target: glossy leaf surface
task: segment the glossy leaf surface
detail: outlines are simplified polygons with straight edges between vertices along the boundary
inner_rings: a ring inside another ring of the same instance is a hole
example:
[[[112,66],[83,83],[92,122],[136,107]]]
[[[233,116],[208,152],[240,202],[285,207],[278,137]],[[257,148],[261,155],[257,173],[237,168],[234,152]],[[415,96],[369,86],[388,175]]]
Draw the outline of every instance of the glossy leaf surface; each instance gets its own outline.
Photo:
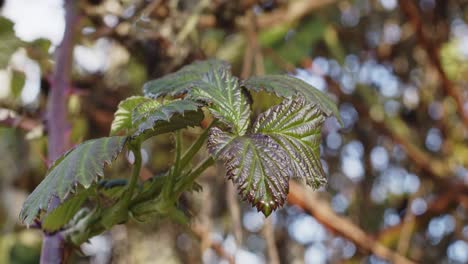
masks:
[[[250,107],[245,96],[239,86],[238,79],[232,75],[227,69],[222,68],[220,69],[213,69],[203,76],[194,86],[193,90],[190,91],[189,96],[195,100],[204,101],[210,104],[208,107],[214,116],[232,128],[234,133],[238,135],[243,135],[246,131],[249,125],[250,111]]]
[[[115,114],[114,120],[112,124],[111,133],[115,134],[121,131],[125,131],[127,135],[139,136],[146,133],[159,134],[169,132],[190,126],[197,126],[203,118],[203,114],[199,111],[200,105],[192,100],[179,100],[169,101],[162,103],[152,99],[140,96],[134,96],[127,99],[119,104],[119,107]]]
[[[326,181],[325,175],[321,165],[319,151],[321,126],[324,120],[323,112],[315,105],[307,104],[303,98],[288,99],[279,105],[273,107],[261,115],[254,124],[250,132],[242,136],[238,136],[222,131],[218,128],[211,129],[208,142],[208,149],[215,158],[223,161],[227,172],[227,178],[232,180],[237,187],[240,195],[254,205],[267,216],[274,210],[284,204],[288,191],[288,182],[291,177],[296,177],[305,179],[307,183],[315,188],[321,187]]]
[[[243,82],[243,86],[250,90],[257,91],[263,90],[267,92],[273,93],[280,97],[303,96],[308,103],[317,104],[326,116],[334,115],[338,120],[342,125],[342,123],[338,109],[336,105],[329,97],[319,90],[299,79],[291,76],[283,75],[267,75],[263,76],[258,76],[247,79]]]
[[[325,118],[319,108],[315,105],[309,104],[303,98],[287,99],[279,105],[273,107],[264,113],[260,115],[254,125],[253,133],[261,133],[269,136],[287,152],[292,161],[293,177],[301,178],[305,179],[307,184],[315,188],[318,188],[326,183],[326,177],[321,165],[319,148],[321,140],[321,128]]]
[[[178,100],[161,103],[152,99],[151,101],[146,101],[138,105],[132,112],[132,126],[135,130],[132,136],[139,136],[148,134],[155,135],[170,132],[190,126],[198,126],[203,119],[203,113],[199,111],[200,105],[194,101],[188,100]]]
[[[213,155],[224,162],[228,179],[232,180],[241,196],[255,206],[267,216],[279,206],[284,205],[288,191],[289,185],[288,181],[291,174],[287,154],[276,142],[269,137],[261,134],[254,134],[242,136],[237,136],[224,132],[217,128],[212,128],[208,143],[208,148]]]
[[[214,60],[198,61],[183,67],[179,70],[163,77],[146,83],[143,88],[145,95],[154,98],[156,98],[167,95],[172,96],[178,96],[183,94],[193,87],[194,83],[199,80],[207,73],[213,69],[218,69],[223,68],[228,69],[230,68],[229,64],[223,61],[212,59]]]

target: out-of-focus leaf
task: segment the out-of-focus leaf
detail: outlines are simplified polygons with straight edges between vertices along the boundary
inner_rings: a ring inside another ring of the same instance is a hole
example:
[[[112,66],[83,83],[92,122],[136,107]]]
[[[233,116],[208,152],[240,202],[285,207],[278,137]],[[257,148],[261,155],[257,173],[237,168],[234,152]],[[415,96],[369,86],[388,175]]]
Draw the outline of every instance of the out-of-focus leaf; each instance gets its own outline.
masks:
[[[339,39],[338,34],[336,30],[332,25],[327,25],[323,37],[324,41],[334,58],[336,58],[341,65],[344,61],[345,55],[345,53]]]
[[[274,45],[278,45],[280,43],[284,43],[285,37],[288,32],[292,30],[290,29],[295,27],[296,26],[291,23],[283,23],[270,27],[269,27],[261,31],[258,36],[259,44],[264,47],[270,47]]]
[[[104,176],[103,168],[105,164],[110,164],[122,150],[127,141],[127,137],[106,137],[87,141],[79,145],[66,153],[54,162],[50,168],[46,177],[27,198],[23,205],[20,215],[20,219],[27,225],[31,224],[41,210],[45,210],[53,197],[57,197],[62,201],[73,191],[77,190],[78,185],[82,186],[86,189],[90,187],[92,183],[97,181],[98,178]]]
[[[461,51],[460,50],[464,43],[462,39],[458,38],[454,38],[454,39],[442,45],[440,53],[441,53],[441,63],[443,68],[449,79],[457,81],[466,78],[468,71],[468,60],[467,56],[460,56]]]
[[[89,193],[89,189],[76,193],[78,194],[68,199],[52,211],[45,216],[42,222],[42,228],[49,232],[53,232],[58,230],[67,224],[75,215],[79,211],[81,207],[88,197]]]
[[[42,62],[41,65],[44,65],[46,60],[50,59],[49,52],[49,51],[51,44],[50,40],[44,39],[45,38],[41,38],[36,40],[35,40],[27,45],[28,56],[33,59],[37,61]]]
[[[289,178],[291,174],[288,155],[271,137],[260,134],[254,134],[242,136],[236,136],[222,131],[216,127],[211,129],[208,144],[208,148],[213,155],[224,162],[228,179],[232,180],[237,187],[241,196],[255,206],[267,216],[279,206],[282,206],[285,202],[289,186]]]
[[[4,68],[8,65],[11,55],[22,45],[22,41],[16,37],[13,27],[14,23],[4,17],[0,17],[0,69]]]
[[[11,90],[14,97],[17,98],[20,96],[25,83],[25,75],[23,72],[17,71],[13,71],[11,82]]]
[[[198,61],[193,63],[182,68],[178,71],[155,80],[153,80],[145,84],[143,88],[145,95],[153,98],[157,98],[165,95],[176,96],[186,93],[188,89],[192,88],[195,82],[200,80],[204,75],[212,69],[225,68],[229,69],[231,67],[226,62],[212,59],[214,60]]]
[[[273,107],[259,116],[253,127],[253,133],[262,133],[270,137],[287,152],[292,161],[293,177],[301,178],[305,179],[307,184],[314,188],[318,188],[326,183],[326,177],[321,165],[319,148],[321,140],[321,128],[325,118],[316,105],[311,104],[307,104],[303,98],[296,98],[295,100],[287,99],[280,104]]]
[[[260,35],[259,39],[261,46],[268,48],[272,48],[276,56],[281,60],[293,65],[296,65],[311,56],[311,51],[317,42],[323,38],[326,26],[320,19],[308,19],[298,27],[293,27],[293,25],[285,26],[278,26],[264,30]],[[278,67],[278,63],[267,57],[265,61],[266,73],[273,73],[280,72],[281,69]]]
[[[238,79],[230,74],[229,70],[222,68],[218,69],[213,69],[203,76],[200,81],[198,81],[194,84],[194,88],[189,92],[189,97],[198,100],[209,102],[209,108],[213,115],[229,126],[233,128],[235,134],[239,135],[243,135],[248,128],[250,115],[250,107],[245,96],[239,86]]]
[[[317,104],[326,116],[334,115],[342,125],[342,121],[336,104],[326,95],[319,90],[301,80],[291,76],[279,75],[266,75],[264,76],[258,76],[247,79],[242,85],[253,91],[259,91],[263,90],[267,92],[273,93],[280,97],[303,96],[308,103]]]

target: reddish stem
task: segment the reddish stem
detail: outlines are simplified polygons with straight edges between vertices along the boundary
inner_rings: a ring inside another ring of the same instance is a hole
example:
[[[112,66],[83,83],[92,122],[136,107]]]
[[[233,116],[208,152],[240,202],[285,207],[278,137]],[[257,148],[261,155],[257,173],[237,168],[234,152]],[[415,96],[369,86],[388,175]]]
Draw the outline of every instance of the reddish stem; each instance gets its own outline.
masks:
[[[64,0],[65,18],[65,32],[61,43],[56,52],[56,62],[52,80],[52,86],[50,96],[48,100],[47,117],[48,143],[48,160],[51,162],[58,158],[66,149],[68,145],[67,133],[67,114],[66,99],[67,90],[70,84],[70,76],[72,65],[72,57],[74,38],[74,27],[77,21],[76,8],[76,1],[72,0]],[[44,234],[41,256],[41,263],[47,264],[64,263],[65,255],[65,242],[60,232],[52,234]],[[48,211],[52,210],[60,204],[59,198],[50,200]]]

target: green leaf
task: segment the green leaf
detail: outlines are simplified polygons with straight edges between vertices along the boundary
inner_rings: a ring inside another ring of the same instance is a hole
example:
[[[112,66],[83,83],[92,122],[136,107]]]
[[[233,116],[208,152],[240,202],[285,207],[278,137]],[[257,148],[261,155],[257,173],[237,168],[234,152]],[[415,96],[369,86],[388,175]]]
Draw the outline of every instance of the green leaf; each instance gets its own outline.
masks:
[[[307,184],[314,188],[318,188],[326,183],[326,177],[321,165],[319,148],[321,140],[321,128],[325,118],[319,108],[313,104],[307,104],[303,97],[294,99],[286,99],[280,104],[273,107],[259,116],[253,127],[253,133],[261,133],[270,137],[286,151],[292,161],[293,177],[301,178],[305,178]]]
[[[229,64],[223,61],[212,59],[214,60],[198,61],[193,63],[182,68],[176,72],[146,83],[143,88],[145,95],[154,98],[156,98],[167,95],[174,96],[178,96],[183,94],[193,87],[194,82],[199,80],[208,72],[212,69],[224,68],[229,69],[230,68]]]
[[[238,79],[230,74],[229,70],[222,68],[218,69],[213,69],[203,76],[199,81],[194,84],[194,88],[189,93],[189,98],[202,101],[209,103],[209,108],[213,115],[229,126],[233,128],[235,134],[239,135],[243,135],[246,131],[249,125],[250,113],[250,107],[245,96],[239,86]]]
[[[163,103],[146,97],[138,96],[133,96],[125,100],[120,103],[111,127],[111,134],[116,134],[124,130],[127,135],[140,136],[145,137],[149,135],[155,135],[169,132],[190,126],[198,126],[203,118],[203,114],[199,109],[201,105],[191,100],[180,100],[168,101]]]
[[[13,28],[14,23],[5,18],[0,16],[0,69],[7,67],[11,56],[23,43],[20,39],[16,37],[15,32]]]
[[[283,75],[267,75],[263,76],[259,76],[250,78],[244,81],[243,86],[250,90],[257,91],[263,90],[267,92],[273,93],[280,97],[303,96],[308,103],[317,104],[326,116],[334,115],[342,125],[343,124],[336,104],[326,95],[319,90],[301,80],[291,76]]]
[[[49,232],[53,232],[58,230],[67,224],[75,215],[81,208],[81,207],[88,197],[89,193],[89,189],[77,193],[76,195],[68,199],[60,205],[45,216],[42,222],[42,226],[43,230],[45,230]]]
[[[260,134],[254,134],[242,136],[236,136],[222,131],[216,127],[211,129],[208,144],[208,148],[214,157],[223,161],[225,165],[227,176],[236,185],[241,196],[255,206],[267,216],[279,206],[283,205],[286,199],[289,187],[289,178],[291,174],[289,158],[287,154],[271,137]]]
[[[327,24],[314,16],[304,20],[296,26],[290,23],[286,24],[282,23],[279,25],[261,32],[259,36],[259,41],[261,46],[273,49],[275,55],[288,64],[297,65],[306,58],[310,57],[310,52],[315,49],[317,43],[323,39],[325,30]],[[265,61],[266,72],[281,72],[281,68],[276,61],[266,56]]]
[[[155,100],[149,100],[151,101],[146,101],[138,105],[132,112],[132,126],[137,129],[133,134],[133,136],[146,138],[150,135],[152,136],[165,133],[170,132],[190,126],[198,126],[203,119],[204,115],[200,110],[199,112],[200,105],[194,101],[188,100],[178,100],[161,103]]]
[[[232,180],[237,187],[241,196],[255,206],[267,216],[274,210],[284,204],[288,191],[288,182],[291,177],[302,178],[312,187],[317,188],[326,183],[325,174],[321,166],[319,148],[321,140],[321,128],[325,118],[321,110],[314,104],[309,104],[302,98],[289,99],[261,114],[248,133],[242,136],[238,136],[224,132],[217,128],[211,129],[208,141],[208,149],[215,158],[223,161],[227,172],[227,178]]]
[[[249,126],[250,109],[246,98],[241,89],[237,78],[231,75],[229,66],[226,62],[218,60],[209,60],[205,61],[199,61],[184,67],[181,70],[145,84],[144,89],[145,95],[156,98],[166,95],[176,97],[187,93],[186,97],[195,101],[200,101],[209,104],[209,108],[216,118],[218,118],[227,125],[233,129],[235,134],[243,135]]]
[[[54,162],[50,168],[46,177],[27,198],[20,213],[20,219],[27,224],[31,224],[41,210],[46,210],[49,203],[53,197],[57,197],[62,201],[73,192],[77,190],[78,185],[82,186],[86,189],[104,175],[103,168],[105,164],[110,164],[122,150],[127,141],[127,137],[106,137],[87,141],[79,145],[66,153]]]
[[[153,101],[149,98],[140,96],[133,96],[124,100],[119,103],[118,108],[114,115],[114,119],[111,126],[111,135],[114,135],[123,130],[125,130],[127,134],[133,127],[132,117],[132,113],[136,106],[137,106],[144,102]]]

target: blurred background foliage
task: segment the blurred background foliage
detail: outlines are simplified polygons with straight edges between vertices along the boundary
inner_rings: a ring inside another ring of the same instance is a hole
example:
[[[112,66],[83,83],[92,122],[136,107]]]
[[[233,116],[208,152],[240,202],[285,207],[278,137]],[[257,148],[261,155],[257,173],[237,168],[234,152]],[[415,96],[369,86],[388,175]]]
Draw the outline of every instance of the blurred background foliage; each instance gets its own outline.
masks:
[[[323,127],[322,160],[328,174],[328,186],[314,193],[306,188],[292,188],[288,206],[272,214],[271,223],[244,202],[238,201],[220,169],[211,169],[200,180],[203,191],[185,195],[180,203],[184,211],[192,217],[196,233],[164,219],[154,219],[147,223],[131,222],[92,239],[71,257],[71,263],[219,263],[234,259],[238,263],[272,263],[271,250],[276,251],[281,263],[394,263],[372,245],[377,243],[418,263],[468,263],[468,16],[468,1],[462,0],[213,0],[85,0],[77,2],[80,19],[75,26],[77,34],[73,54],[72,84],[67,97],[70,143],[74,145],[86,139],[107,135],[118,102],[131,95],[140,94],[144,82],[171,72],[194,60],[215,57],[229,61],[239,77],[268,73],[287,73],[302,79],[328,94],[337,102],[345,126],[341,128],[333,117]],[[0,106],[0,263],[38,263],[42,232],[18,224],[18,213],[25,198],[44,177],[47,167],[46,103],[54,64],[54,52],[60,43],[64,28],[64,13],[61,0],[0,0]],[[172,159],[173,141],[171,135],[163,135],[144,144],[144,179],[167,169]],[[253,94],[260,101],[254,106],[258,111],[279,102],[274,97],[263,94]],[[107,177],[127,177],[128,169],[123,161],[107,170]],[[198,129],[189,129],[183,134],[186,140],[193,139]],[[333,217],[349,220],[341,230]],[[299,193],[307,198],[298,202]],[[364,234],[363,241],[355,234]]]

